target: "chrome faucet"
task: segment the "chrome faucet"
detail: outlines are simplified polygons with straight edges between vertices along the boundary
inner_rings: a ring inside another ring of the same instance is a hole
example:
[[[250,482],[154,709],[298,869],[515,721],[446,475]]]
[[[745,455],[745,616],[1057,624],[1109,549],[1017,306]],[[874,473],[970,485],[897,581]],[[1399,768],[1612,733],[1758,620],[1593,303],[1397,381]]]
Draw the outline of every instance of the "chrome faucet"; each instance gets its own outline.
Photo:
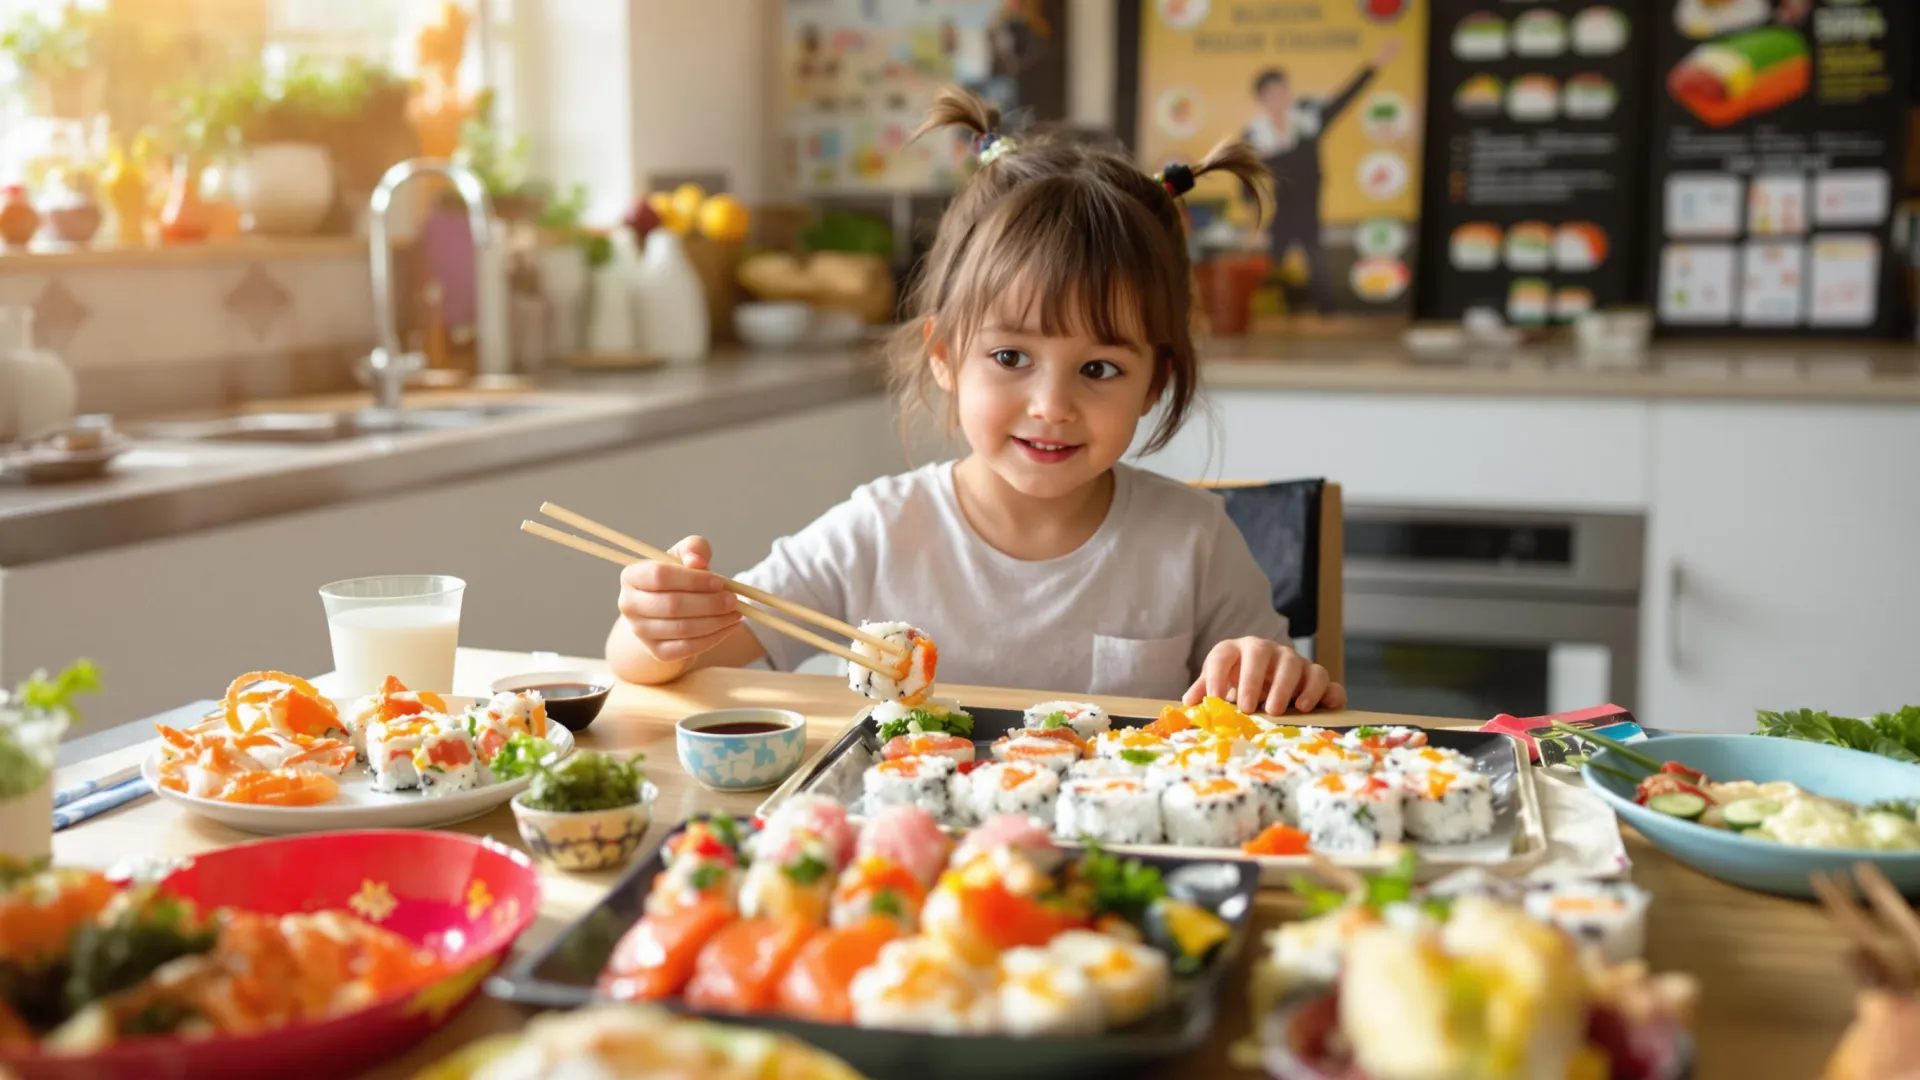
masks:
[[[472,170],[444,159],[416,158],[393,165],[382,177],[371,196],[369,211],[369,251],[377,344],[360,367],[361,380],[373,384],[376,408],[395,411],[401,407],[405,380],[426,366],[422,353],[405,351],[399,339],[394,309],[392,252],[387,220],[395,194],[412,178],[429,172],[448,178],[466,205],[474,247],[476,291],[476,347],[480,371],[499,371],[508,346],[493,329],[495,322],[488,317],[487,306],[504,302],[506,298],[487,295],[488,246],[492,243],[490,203],[482,180]]]

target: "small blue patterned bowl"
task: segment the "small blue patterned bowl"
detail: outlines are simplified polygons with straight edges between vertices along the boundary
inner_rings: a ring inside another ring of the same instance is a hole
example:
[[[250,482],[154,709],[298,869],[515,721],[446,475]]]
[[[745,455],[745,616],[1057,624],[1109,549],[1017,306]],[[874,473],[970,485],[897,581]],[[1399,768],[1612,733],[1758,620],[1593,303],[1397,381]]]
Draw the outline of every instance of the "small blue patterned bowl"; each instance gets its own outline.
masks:
[[[805,718],[793,711],[761,708],[732,708],[696,714],[680,720],[676,726],[676,745],[679,759],[686,772],[707,788],[720,791],[752,791],[775,787],[796,770],[804,758],[806,742]]]

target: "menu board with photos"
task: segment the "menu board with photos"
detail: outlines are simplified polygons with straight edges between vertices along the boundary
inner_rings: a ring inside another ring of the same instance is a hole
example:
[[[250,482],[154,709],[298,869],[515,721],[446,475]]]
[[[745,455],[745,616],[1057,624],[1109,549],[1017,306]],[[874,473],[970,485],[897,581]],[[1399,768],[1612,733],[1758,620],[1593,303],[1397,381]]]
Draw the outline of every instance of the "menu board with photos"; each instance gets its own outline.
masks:
[[[1495,309],[1516,325],[1538,325],[1630,300],[1633,282],[1631,250],[1641,178],[1647,0],[1434,0],[1422,274],[1419,314],[1424,318],[1456,319],[1472,308]]]
[[[1225,220],[1244,232],[1242,243],[1269,258],[1271,309],[1255,301],[1262,315],[1279,309],[1283,321],[1298,317],[1410,314],[1418,225],[1427,5],[1411,0],[1128,0],[1119,11],[1118,121],[1145,169],[1173,160],[1196,161],[1223,136],[1238,135],[1251,145],[1269,172],[1275,199],[1259,223],[1223,177],[1203,180],[1195,200],[1231,200]]]
[[[1891,337],[1899,317],[1897,260],[1891,256],[1893,212],[1904,154],[1913,0],[1661,0],[1653,56],[1657,86],[1652,133],[1651,262],[1656,316],[1663,332],[1672,334],[1791,333]]]

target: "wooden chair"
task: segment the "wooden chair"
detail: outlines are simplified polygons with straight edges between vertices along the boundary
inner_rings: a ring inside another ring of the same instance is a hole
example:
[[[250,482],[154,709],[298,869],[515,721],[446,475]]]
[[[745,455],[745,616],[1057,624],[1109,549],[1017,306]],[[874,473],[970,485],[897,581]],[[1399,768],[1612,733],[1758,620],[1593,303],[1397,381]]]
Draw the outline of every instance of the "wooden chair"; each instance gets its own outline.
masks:
[[[1290,635],[1313,639],[1315,661],[1326,668],[1334,681],[1344,683],[1343,551],[1344,539],[1342,491],[1339,484],[1319,479],[1272,482],[1256,481],[1200,481],[1195,486],[1220,493],[1227,500],[1229,513],[1241,528],[1262,567],[1276,587],[1275,608],[1288,618]],[[1248,532],[1248,525],[1274,497],[1292,503],[1308,501],[1300,550],[1274,551],[1272,536]]]

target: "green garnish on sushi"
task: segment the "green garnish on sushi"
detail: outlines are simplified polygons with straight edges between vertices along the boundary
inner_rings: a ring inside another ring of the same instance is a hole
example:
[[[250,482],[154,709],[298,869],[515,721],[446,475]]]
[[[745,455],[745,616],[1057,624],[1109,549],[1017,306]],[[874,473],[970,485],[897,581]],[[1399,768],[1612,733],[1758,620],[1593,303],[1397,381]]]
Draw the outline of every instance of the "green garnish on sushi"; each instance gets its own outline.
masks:
[[[1152,750],[1129,749],[1120,751],[1119,758],[1127,763],[1138,766],[1148,766],[1159,760],[1161,753]]]
[[[883,742],[899,736],[913,734],[949,734],[962,737],[970,737],[973,731],[973,720],[969,713],[958,710],[949,711],[915,708],[902,717],[879,726],[879,737]]]
[[[1375,737],[1385,734],[1385,729],[1372,726],[1360,726],[1354,730],[1354,735],[1358,738],[1368,738]]]
[[[695,889],[703,892],[718,884],[724,872],[724,868],[717,864],[711,863],[706,863],[695,869],[690,878],[690,882]]]
[[[556,748],[546,739],[533,736],[525,732],[516,732],[507,741],[489,765],[496,778],[503,781],[515,779],[528,773],[536,763],[555,753]]]
[[[1078,877],[1093,887],[1097,912],[1113,912],[1129,918],[1138,918],[1152,905],[1166,895],[1164,880],[1158,870],[1136,859],[1123,860],[1107,851],[1092,839],[1083,839],[1085,852],[1077,867]]]
[[[1070,721],[1067,715],[1063,712],[1056,711],[1047,715],[1043,720],[1042,730],[1052,730],[1069,726]]]
[[[798,885],[809,885],[819,880],[828,873],[830,868],[827,863],[811,855],[804,855],[791,864],[781,867],[781,872]]]

